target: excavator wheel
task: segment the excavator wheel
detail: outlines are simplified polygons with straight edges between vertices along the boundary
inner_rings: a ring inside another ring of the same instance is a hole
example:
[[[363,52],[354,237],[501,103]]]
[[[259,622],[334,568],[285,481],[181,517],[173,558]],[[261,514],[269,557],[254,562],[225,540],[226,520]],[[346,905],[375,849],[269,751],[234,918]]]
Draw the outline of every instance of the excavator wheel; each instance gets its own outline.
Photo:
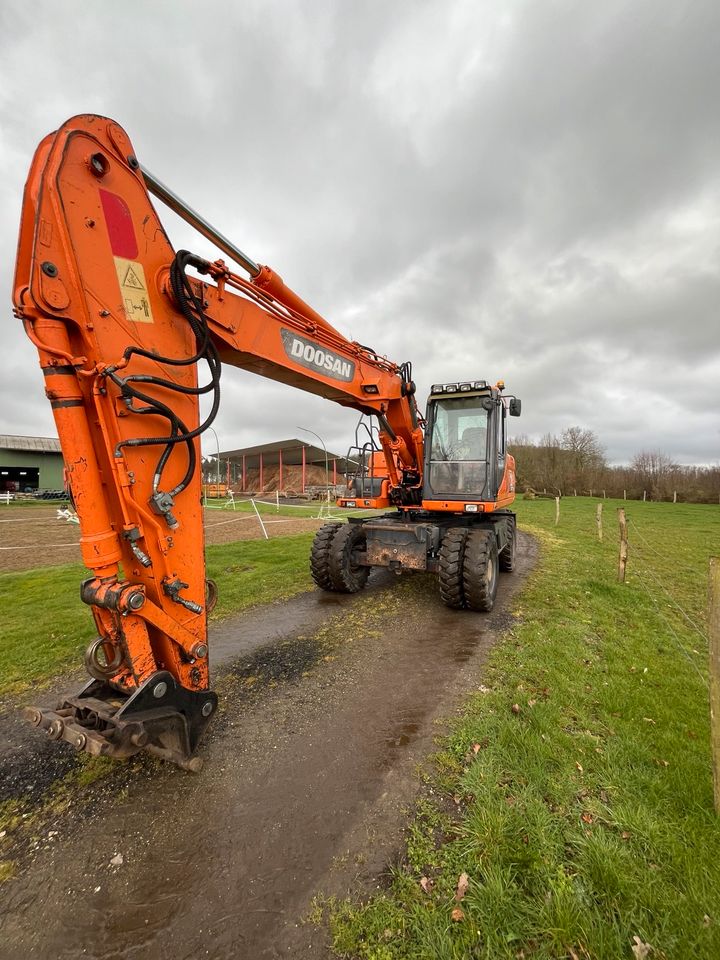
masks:
[[[336,589],[331,578],[329,564],[330,548],[334,537],[340,527],[338,522],[324,524],[318,531],[314,538],[311,551],[310,562],[311,576],[317,586],[324,590],[332,592]]]
[[[332,540],[329,551],[329,572],[333,591],[347,593],[356,593],[365,587],[369,576],[369,567],[360,565],[357,561],[357,555],[360,551],[364,552],[366,548],[366,534],[361,525],[347,524],[339,527]]]
[[[517,533],[514,521],[511,526],[510,540],[506,545],[499,553],[498,557],[499,569],[504,572],[514,572],[516,561],[516,553]]]
[[[492,610],[497,592],[498,578],[498,552],[495,531],[486,529],[474,529],[469,532],[465,547],[463,566],[463,581],[466,606],[473,611],[488,612]]]
[[[464,528],[452,528],[447,531],[440,547],[438,569],[438,575],[440,594],[441,598],[446,605],[455,609],[462,609],[465,605],[465,595],[463,581],[464,558],[469,530]]]

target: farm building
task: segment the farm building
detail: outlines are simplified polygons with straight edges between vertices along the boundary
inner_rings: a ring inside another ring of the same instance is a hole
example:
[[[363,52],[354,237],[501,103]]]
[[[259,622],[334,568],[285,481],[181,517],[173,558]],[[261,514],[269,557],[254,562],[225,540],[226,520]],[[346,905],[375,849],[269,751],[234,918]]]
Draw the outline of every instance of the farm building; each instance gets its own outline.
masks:
[[[284,440],[220,453],[220,482],[237,490],[264,491],[286,490],[297,493],[305,493],[308,488],[329,485],[333,487],[344,482],[348,462],[346,458],[296,438]],[[22,492],[40,490],[61,490],[64,485],[63,473],[64,467],[59,439],[52,438],[0,435],[0,492]],[[217,473],[217,456],[207,452],[204,465],[205,479],[209,482],[215,481]]]
[[[348,462],[346,458],[296,438],[284,440],[220,453],[220,482],[238,490],[257,492],[280,490],[302,494],[312,487],[343,485]],[[216,479],[217,453],[206,465],[206,479],[212,481]]]
[[[59,440],[54,438],[31,437],[7,435],[0,435],[0,492],[22,492],[38,490],[61,490],[64,484],[63,475],[64,465]]]

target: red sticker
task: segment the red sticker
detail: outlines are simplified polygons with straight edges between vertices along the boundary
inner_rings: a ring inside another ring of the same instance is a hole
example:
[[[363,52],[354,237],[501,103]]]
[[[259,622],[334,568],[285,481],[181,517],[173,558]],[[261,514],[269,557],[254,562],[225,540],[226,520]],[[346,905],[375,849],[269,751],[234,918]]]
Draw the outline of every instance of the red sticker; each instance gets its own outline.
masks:
[[[99,192],[106,221],[113,255],[122,257],[126,259],[136,259],[138,254],[138,248],[129,208],[124,200],[116,194],[100,189]]]

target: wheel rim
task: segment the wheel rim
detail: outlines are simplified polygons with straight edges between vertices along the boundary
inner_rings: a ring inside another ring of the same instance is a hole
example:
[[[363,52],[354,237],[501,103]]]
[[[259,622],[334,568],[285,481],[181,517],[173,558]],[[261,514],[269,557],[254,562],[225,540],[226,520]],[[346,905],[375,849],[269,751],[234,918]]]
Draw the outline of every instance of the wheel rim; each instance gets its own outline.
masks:
[[[366,568],[358,562],[358,554],[366,551],[367,548],[366,537],[359,537],[352,545],[349,557],[349,568],[352,574],[357,574]]]
[[[493,556],[489,556],[486,566],[486,575],[485,579],[489,589],[491,589],[494,581],[495,575],[495,564]]]

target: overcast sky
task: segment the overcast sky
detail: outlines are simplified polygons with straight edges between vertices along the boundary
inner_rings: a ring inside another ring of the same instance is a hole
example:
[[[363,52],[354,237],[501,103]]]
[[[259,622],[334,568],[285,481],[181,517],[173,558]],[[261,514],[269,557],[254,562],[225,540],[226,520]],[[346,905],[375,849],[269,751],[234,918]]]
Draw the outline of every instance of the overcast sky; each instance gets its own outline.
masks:
[[[671,0],[400,2],[105,2],[4,0],[0,8],[0,292],[4,301],[0,397],[0,433],[55,435],[35,351],[11,311],[11,286],[23,184],[38,140],[73,114],[99,112],[115,119],[128,131],[140,160],[257,261],[267,263],[343,333],[400,362],[411,359],[422,403],[433,381],[501,377],[523,401],[523,415],[512,427],[535,438],[576,424],[596,431],[613,462],[623,462],[642,449],[661,449],[683,464],[720,461],[720,2]],[[217,428],[223,450],[300,435],[308,426],[339,454],[347,448],[357,418],[350,410],[227,367]],[[214,258],[209,244],[161,206],[159,211],[174,244]]]

